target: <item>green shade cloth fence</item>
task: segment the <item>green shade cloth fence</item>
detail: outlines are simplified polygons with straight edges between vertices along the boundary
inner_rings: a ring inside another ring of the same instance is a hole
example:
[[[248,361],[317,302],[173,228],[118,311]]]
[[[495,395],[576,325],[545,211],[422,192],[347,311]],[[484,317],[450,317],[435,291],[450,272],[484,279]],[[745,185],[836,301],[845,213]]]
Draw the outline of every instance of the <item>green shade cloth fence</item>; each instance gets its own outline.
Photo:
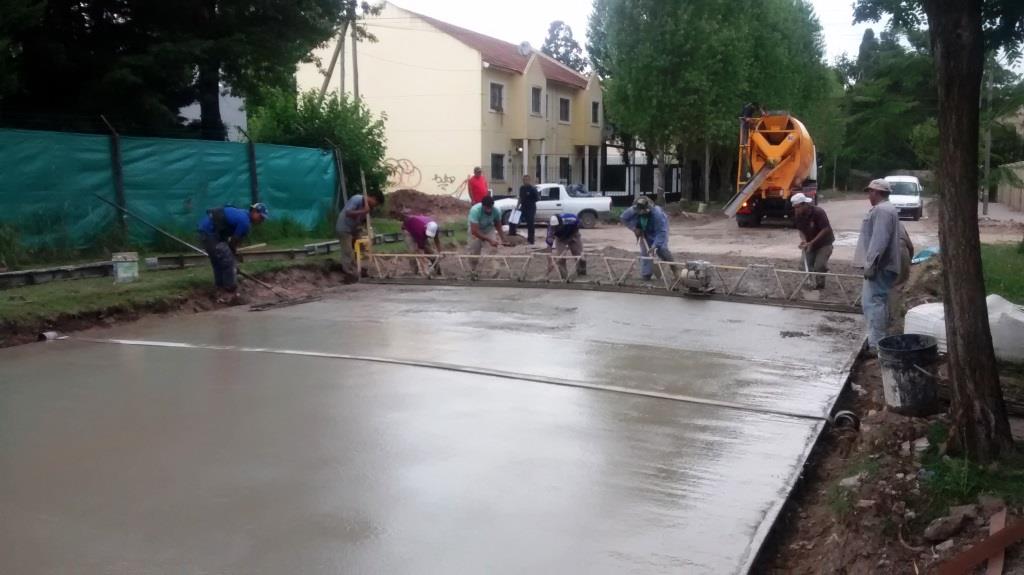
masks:
[[[117,232],[120,225],[114,209],[93,196],[94,192],[116,202],[112,147],[110,136],[21,130],[0,130],[0,223],[16,227],[21,243],[28,247],[57,246],[88,249],[98,238]],[[126,208],[167,229],[191,234],[207,209],[222,205],[246,206],[253,201],[247,144],[194,140],[121,137],[119,141]],[[259,200],[267,204],[273,218],[287,218],[311,230],[332,206],[338,183],[333,155],[327,150],[260,144],[254,145]],[[126,222],[130,240],[137,245],[146,245],[155,238],[152,231],[129,218]]]

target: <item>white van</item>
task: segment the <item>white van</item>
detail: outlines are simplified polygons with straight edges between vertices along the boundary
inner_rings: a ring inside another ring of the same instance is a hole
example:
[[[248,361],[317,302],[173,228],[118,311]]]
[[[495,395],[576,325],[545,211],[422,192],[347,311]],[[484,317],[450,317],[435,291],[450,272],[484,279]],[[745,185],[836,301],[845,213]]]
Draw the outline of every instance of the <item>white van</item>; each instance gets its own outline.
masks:
[[[898,210],[900,217],[910,217],[915,221],[919,220],[923,214],[922,188],[917,177],[911,176],[887,176],[883,178],[890,184],[891,190],[889,198],[890,203]]]

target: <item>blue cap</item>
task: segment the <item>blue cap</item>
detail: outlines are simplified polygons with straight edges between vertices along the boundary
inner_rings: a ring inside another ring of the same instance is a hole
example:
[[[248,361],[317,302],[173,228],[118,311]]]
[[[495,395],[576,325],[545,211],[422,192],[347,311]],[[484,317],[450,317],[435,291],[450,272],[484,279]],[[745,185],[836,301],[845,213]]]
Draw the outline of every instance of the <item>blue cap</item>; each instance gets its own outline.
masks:
[[[250,206],[250,210],[254,210],[264,216],[264,218],[268,219],[270,218],[268,209],[264,203],[255,203]]]

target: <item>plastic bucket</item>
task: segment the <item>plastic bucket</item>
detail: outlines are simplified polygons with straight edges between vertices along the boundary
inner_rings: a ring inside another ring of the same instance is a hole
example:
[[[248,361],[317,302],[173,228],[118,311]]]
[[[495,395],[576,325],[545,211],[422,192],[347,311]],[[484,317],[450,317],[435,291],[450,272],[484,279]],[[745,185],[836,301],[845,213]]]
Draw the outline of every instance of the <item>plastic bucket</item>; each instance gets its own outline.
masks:
[[[886,404],[892,410],[900,414],[916,416],[933,414],[937,406],[937,385],[934,375],[938,357],[937,340],[932,336],[917,334],[904,334],[891,336],[881,339],[878,344],[878,354],[881,367],[883,390]]]

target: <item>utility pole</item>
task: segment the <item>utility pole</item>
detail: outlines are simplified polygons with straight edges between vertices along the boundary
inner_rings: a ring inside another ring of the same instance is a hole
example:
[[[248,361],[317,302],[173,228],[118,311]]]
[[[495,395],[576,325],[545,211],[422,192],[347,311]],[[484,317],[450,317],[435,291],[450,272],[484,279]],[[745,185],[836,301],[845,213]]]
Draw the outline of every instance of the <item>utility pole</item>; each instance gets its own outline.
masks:
[[[353,20],[353,28],[351,36],[352,46],[352,59],[353,81],[353,91],[354,99],[357,104],[361,101],[360,100],[358,66],[357,49],[358,44],[357,35],[357,28]]]
[[[982,214],[987,216],[989,212],[990,174],[990,170],[992,143],[992,130],[991,128],[993,120],[992,116],[992,98],[994,71],[994,61],[989,70],[988,79],[986,113],[984,117],[986,124],[985,140],[986,144],[983,184],[983,209]]]
[[[340,71],[342,79],[342,87],[344,83],[344,62],[343,58],[345,37],[347,31],[348,21],[342,23],[340,34],[323,82],[320,90],[319,99],[322,101],[327,91],[335,69],[340,57],[342,62],[342,66]]]

